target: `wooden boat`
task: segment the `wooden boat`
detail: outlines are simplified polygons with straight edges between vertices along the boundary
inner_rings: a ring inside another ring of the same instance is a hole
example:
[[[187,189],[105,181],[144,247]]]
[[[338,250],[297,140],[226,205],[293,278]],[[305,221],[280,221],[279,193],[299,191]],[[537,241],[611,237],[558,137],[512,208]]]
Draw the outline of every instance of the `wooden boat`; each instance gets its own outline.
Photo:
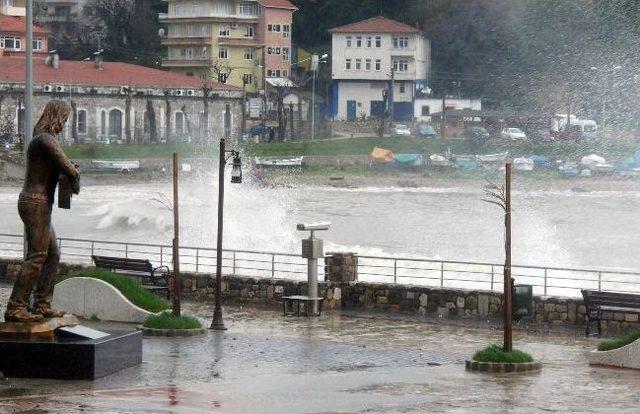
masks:
[[[293,168],[300,169],[303,167],[303,163],[304,157],[284,158],[262,158],[254,157],[254,163],[257,167],[262,168]]]
[[[503,152],[491,154],[484,154],[476,155],[475,157],[477,161],[482,162],[504,162],[506,159],[508,155],[508,151]]]
[[[92,160],[91,164],[95,169],[102,170],[111,170],[126,173],[140,168],[140,160]]]

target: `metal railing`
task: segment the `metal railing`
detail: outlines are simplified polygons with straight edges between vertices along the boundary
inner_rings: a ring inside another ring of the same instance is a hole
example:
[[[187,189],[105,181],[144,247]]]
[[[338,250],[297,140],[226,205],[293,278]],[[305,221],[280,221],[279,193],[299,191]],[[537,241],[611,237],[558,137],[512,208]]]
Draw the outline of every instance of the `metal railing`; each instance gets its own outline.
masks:
[[[482,290],[503,291],[503,265],[494,263],[376,256],[358,256],[358,280],[367,282]],[[580,289],[634,292],[640,293],[640,271],[616,269],[586,269],[534,266],[512,265],[512,274],[517,284],[528,284],[533,286],[534,294],[574,296],[580,295]],[[242,250],[224,249],[222,262],[224,273],[261,278],[279,278],[299,280],[306,280],[308,262],[298,254]],[[156,265],[170,265],[172,261],[172,250],[170,245],[91,240],[86,239],[58,238],[63,261],[71,263],[91,263],[91,255],[118,256],[149,259]],[[180,246],[181,269],[186,272],[215,273],[216,252],[213,248]],[[23,253],[23,238],[20,234],[0,234],[0,257],[21,258]],[[318,266],[319,281],[324,279],[324,261],[320,260]]]

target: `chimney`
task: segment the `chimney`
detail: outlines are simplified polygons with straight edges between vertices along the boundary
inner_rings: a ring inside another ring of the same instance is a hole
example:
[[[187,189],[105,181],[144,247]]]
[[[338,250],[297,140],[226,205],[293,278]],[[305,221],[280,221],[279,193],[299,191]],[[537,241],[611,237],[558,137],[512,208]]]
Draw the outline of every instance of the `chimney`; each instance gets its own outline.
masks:
[[[97,56],[96,54],[94,60],[95,68],[98,70],[102,70],[103,68],[103,58],[99,53]]]
[[[59,56],[56,52],[54,55],[53,53],[52,63],[52,67],[55,69],[59,69]]]

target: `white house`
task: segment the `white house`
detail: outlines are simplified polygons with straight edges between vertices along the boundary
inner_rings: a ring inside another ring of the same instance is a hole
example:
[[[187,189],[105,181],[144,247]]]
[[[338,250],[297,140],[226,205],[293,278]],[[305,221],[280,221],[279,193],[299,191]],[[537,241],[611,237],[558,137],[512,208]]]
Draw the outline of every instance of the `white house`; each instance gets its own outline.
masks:
[[[436,114],[440,114],[442,111],[443,102],[442,98],[416,98],[414,108],[414,118],[419,121],[431,121],[431,115]],[[448,110],[465,110],[465,109],[478,111],[482,110],[481,99],[450,98],[446,98],[444,101],[445,108]]]
[[[370,19],[329,30],[332,35],[332,84],[330,113],[335,120],[353,120],[360,117],[379,116],[383,107],[383,91],[387,91],[388,98],[387,107],[390,111],[392,101],[395,119],[411,119],[414,114],[414,103],[416,92],[426,87],[426,81],[430,66],[430,44],[424,33],[417,28],[382,17],[375,17]]]

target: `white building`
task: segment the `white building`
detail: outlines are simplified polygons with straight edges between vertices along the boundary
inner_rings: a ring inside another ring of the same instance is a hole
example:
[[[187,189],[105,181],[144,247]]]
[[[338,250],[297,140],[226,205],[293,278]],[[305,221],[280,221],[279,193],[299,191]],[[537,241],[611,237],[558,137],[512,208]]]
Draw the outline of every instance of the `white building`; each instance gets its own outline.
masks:
[[[376,17],[329,30],[332,35],[332,92],[330,114],[337,120],[352,120],[362,117],[379,116],[383,107],[383,90],[388,92],[387,108],[391,111],[391,102],[394,102],[393,111],[396,119],[412,119],[414,112],[414,102],[417,91],[426,87],[426,81],[430,66],[430,43],[422,31],[414,27],[382,17]]]
[[[440,115],[442,111],[443,103],[442,98],[416,98],[414,108],[414,118],[419,121],[423,121],[427,122],[431,121],[431,116],[435,114]],[[481,99],[450,98],[446,98],[444,101],[445,108],[448,110],[469,110],[480,111],[482,108]]]
[[[25,5],[25,0],[0,0],[0,14],[11,16],[25,16],[26,12]]]

